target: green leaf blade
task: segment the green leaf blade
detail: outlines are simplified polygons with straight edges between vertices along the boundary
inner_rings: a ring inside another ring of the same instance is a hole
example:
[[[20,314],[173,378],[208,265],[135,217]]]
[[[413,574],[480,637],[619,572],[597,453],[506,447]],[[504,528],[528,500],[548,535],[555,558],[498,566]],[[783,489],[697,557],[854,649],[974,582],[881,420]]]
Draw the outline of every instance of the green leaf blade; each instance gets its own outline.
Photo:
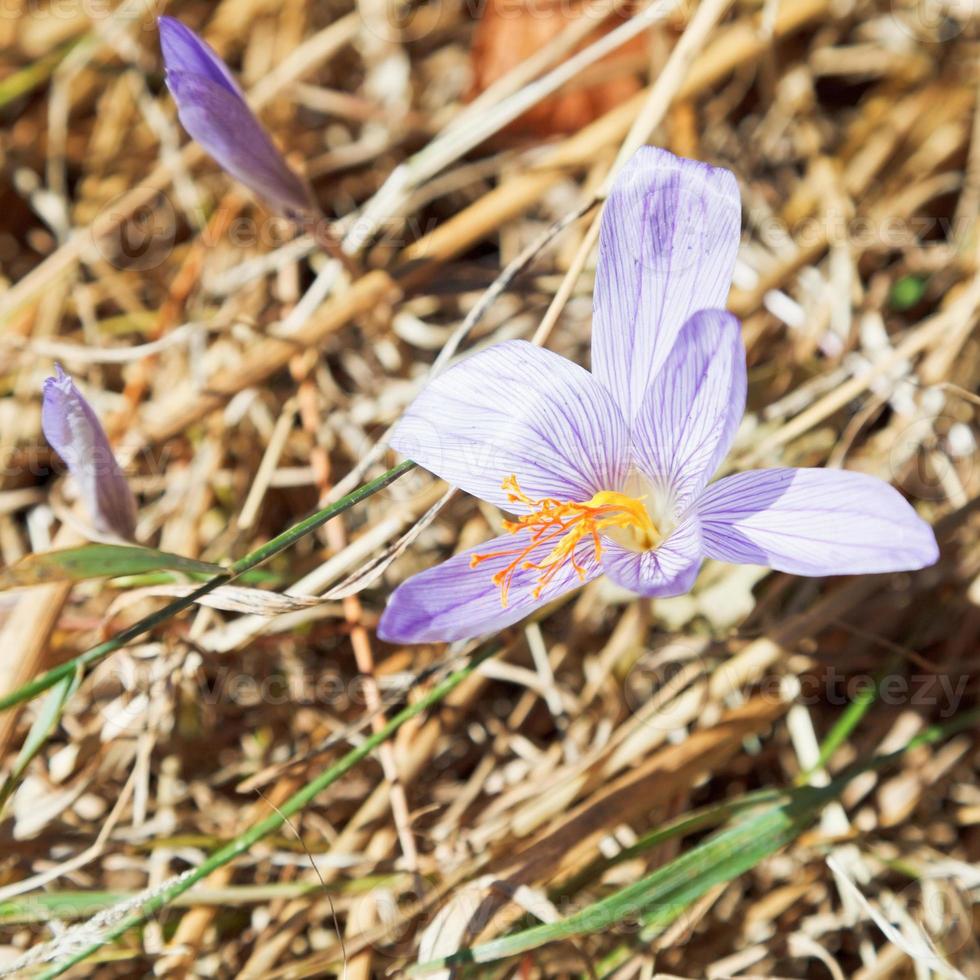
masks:
[[[73,582],[130,575],[137,575],[164,570],[181,572],[190,575],[213,575],[222,573],[224,569],[220,566],[153,549],[127,545],[87,544],[76,547],[28,555],[12,566],[0,572],[0,590],[27,587],[58,582]]]

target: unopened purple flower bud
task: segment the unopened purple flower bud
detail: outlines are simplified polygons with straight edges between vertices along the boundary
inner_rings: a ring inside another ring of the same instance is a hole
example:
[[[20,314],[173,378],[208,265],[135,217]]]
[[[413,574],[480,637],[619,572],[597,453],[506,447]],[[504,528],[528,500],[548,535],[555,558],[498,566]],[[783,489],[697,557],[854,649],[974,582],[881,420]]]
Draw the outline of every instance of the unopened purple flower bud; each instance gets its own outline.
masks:
[[[288,165],[248,105],[241,89],[223,62],[205,42],[181,22],[169,17],[159,17],[158,22],[167,83],[177,105],[179,118],[186,130],[215,160],[222,168],[283,215],[299,220],[308,218],[316,212],[305,183]]]
[[[80,495],[96,530],[104,534],[131,541],[134,536],[137,509],[133,494],[111,450],[107,436],[94,410],[60,366],[56,366],[56,375],[45,380],[43,388],[42,427],[46,439],[66,464],[78,487]]]

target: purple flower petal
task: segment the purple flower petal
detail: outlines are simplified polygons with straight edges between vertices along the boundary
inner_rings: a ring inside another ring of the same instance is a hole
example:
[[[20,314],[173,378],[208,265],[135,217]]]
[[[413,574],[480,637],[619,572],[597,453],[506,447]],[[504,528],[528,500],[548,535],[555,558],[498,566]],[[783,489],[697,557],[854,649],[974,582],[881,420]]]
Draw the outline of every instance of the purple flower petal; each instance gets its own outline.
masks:
[[[689,513],[672,533],[655,550],[636,552],[610,541],[604,541],[601,562],[603,572],[618,585],[640,595],[651,597],[668,597],[687,593],[693,585],[703,560],[701,532],[696,515]]]
[[[594,297],[592,371],[615,395],[628,422],[632,422],[641,407],[648,387],[662,366],[683,324],[698,309],[725,307],[739,241],[741,212],[738,188],[731,172],[673,156],[667,152],[647,146],[636,153],[618,176],[603,212]]]
[[[491,581],[494,575],[509,565],[530,540],[527,531],[500,536],[448,560],[411,578],[395,590],[383,614],[377,632],[381,639],[394,643],[448,642],[491,633],[512,625],[559,596],[601,573],[589,547],[580,549],[580,564],[587,569],[585,580],[581,579],[570,563],[563,566],[536,599],[533,594],[539,571],[518,567],[510,584],[506,608],[502,605],[500,589]],[[553,545],[541,545],[523,560],[540,563],[550,552]],[[474,568],[470,566],[471,556],[505,552],[503,556],[487,559]]]
[[[393,432],[392,447],[446,481],[507,511],[516,511],[500,484],[513,474],[528,497],[586,501],[599,490],[619,489],[628,471],[629,449],[626,425],[610,394],[586,370],[565,358],[522,341],[508,341],[471,356],[433,379],[408,409]]]
[[[161,16],[158,20],[161,47],[167,71],[182,74],[197,75],[209,79],[244,100],[244,94],[231,72],[217,54],[193,31],[176,18]]]
[[[113,455],[105,432],[95,412],[61,368],[57,365],[55,377],[46,379],[43,386],[42,429],[47,440],[66,464],[77,485],[94,527],[101,533],[129,540],[135,536],[136,503],[128,484]]]
[[[743,472],[723,479],[708,488],[698,505],[707,556],[730,562],[762,564],[784,572],[812,576],[884,572],[916,569],[935,563],[939,552],[932,528],[918,516],[908,502],[889,484],[862,473],[834,470],[781,468]]]
[[[703,310],[694,314],[683,327],[663,367],[649,387],[641,410],[634,423],[634,456],[638,466],[654,483],[663,487],[678,509],[682,509],[703,489],[727,453],[744,412],[746,392],[745,353],[738,319],[722,310]]]
[[[167,83],[177,105],[179,118],[187,131],[227,172],[284,215],[299,218],[312,212],[312,206],[307,189],[303,182],[287,164],[247,104],[240,88],[227,68],[214,51],[190,29],[173,18],[159,17],[158,22]]]

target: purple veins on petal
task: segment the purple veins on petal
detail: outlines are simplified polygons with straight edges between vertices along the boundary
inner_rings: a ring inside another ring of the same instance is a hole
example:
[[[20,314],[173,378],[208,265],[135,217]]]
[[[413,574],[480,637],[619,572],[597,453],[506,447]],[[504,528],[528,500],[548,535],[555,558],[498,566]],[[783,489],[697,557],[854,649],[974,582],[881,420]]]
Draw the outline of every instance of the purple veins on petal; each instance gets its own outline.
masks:
[[[508,341],[467,357],[432,380],[407,410],[392,435],[391,446],[449,483],[510,512],[516,512],[502,481],[517,474],[522,491],[530,497],[585,501],[599,490],[613,488],[624,480],[630,463],[627,427],[612,396],[587,370],[562,356],[524,341]]]
[[[177,105],[179,118],[185,129],[227,172],[284,215],[299,219],[314,212],[309,193],[303,181],[288,165],[248,105],[240,87],[219,57],[203,40],[181,22],[169,17],[159,17],[158,22],[167,83]]]
[[[506,605],[502,603],[500,590],[493,582],[494,576],[505,571],[517,555],[529,546],[531,539],[527,532],[500,536],[410,578],[395,591],[388,603],[378,627],[378,637],[392,643],[448,642],[477,636],[503,629],[525,618],[538,608],[599,575],[600,569],[592,557],[582,552],[583,577],[569,564],[563,565],[545,590],[537,590],[539,571],[524,565],[545,562],[552,548],[550,542],[531,550],[515,568],[509,586]],[[474,567],[473,558],[484,558]]]
[[[745,353],[739,320],[723,310],[701,310],[691,316],[682,329],[663,367],[648,389],[641,409],[634,423],[633,441],[636,464],[649,478],[669,489],[671,499],[678,508],[683,508],[701,492],[729,451],[744,412],[746,395]]]
[[[435,378],[408,409],[392,435],[391,446],[440,477],[516,516],[504,522],[507,534],[409,579],[395,591],[381,620],[378,636],[394,642],[436,642],[467,638],[508,626],[562,593],[601,574],[642,597],[668,597],[690,591],[706,557],[814,576],[918,569],[936,561],[939,554],[932,529],[891,485],[859,473],[814,469],[753,471],[708,483],[730,449],[746,405],[746,365],[739,321],[724,310],[739,242],[741,210],[737,184],[731,173],[648,147],[636,153],[617,178],[603,214],[594,299],[592,371],[518,340],[484,350]]]
[[[80,495],[95,529],[103,534],[131,541],[134,536],[137,510],[134,496],[112,452],[105,432],[95,412],[65,372],[57,365],[56,375],[45,380],[43,388],[42,427],[46,439],[66,464],[78,487]]]
[[[938,559],[938,548],[932,527],[920,518],[902,495],[887,483],[865,474],[841,470],[779,468],[743,472],[723,479],[708,487],[697,506],[707,556],[730,562],[760,564],[798,575],[819,576],[915,570],[932,564]]]
[[[695,514],[690,511],[656,548],[644,551],[629,549],[613,541],[604,543],[601,559],[602,571],[619,586],[642,596],[666,598],[689,592],[697,577],[704,557],[700,526]]]
[[[616,180],[603,211],[594,296],[592,371],[615,396],[629,424],[640,410],[647,388],[662,367],[684,323],[698,310],[725,307],[740,238],[741,208],[737,182],[729,171],[675,156],[663,150],[645,146],[631,158]]]

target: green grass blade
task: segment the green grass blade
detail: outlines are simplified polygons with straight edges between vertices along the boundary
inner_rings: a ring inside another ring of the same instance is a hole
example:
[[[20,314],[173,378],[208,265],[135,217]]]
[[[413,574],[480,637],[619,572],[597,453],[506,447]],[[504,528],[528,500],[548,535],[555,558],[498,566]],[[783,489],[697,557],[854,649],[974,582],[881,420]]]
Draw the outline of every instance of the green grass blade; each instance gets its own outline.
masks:
[[[466,666],[448,676],[415,702],[405,708],[341,759],[305,785],[265,818],[215,852],[190,873],[178,879],[147,901],[140,910],[112,926],[96,941],[43,974],[43,978],[52,978],[62,974],[129,930],[140,925],[204,878],[246,852],[256,843],[279,829],[294,815],[396,733],[401,726],[438,703],[469,676],[484,661],[497,652],[498,646],[492,645],[475,654]]]
[[[901,657],[896,656],[891,659],[874,678],[870,686],[862,689],[844,711],[821,743],[817,761],[809,771],[800,774],[796,782],[801,785],[808,783],[814,772],[824,768],[836,752],[844,743],[877,700],[879,695],[882,680],[894,670],[901,661]]]
[[[0,108],[3,108],[15,100],[29,94],[35,89],[46,83],[70,51],[85,38],[81,37],[67,42],[49,54],[43,56],[34,62],[10,74],[0,82]]]
[[[783,792],[779,790],[760,790],[723,803],[709,806],[688,813],[643,835],[631,846],[608,858],[603,857],[589,865],[559,889],[560,894],[572,895],[614,866],[632,859],[669,840],[711,827],[717,826],[734,817],[768,803],[772,803],[782,798]]]
[[[652,912],[655,923],[658,915],[668,921],[677,917],[690,902],[721,881],[731,880],[793,839],[799,831],[830,798],[829,789],[801,788],[790,793],[785,804],[768,808],[756,816],[744,819],[636,882],[560,921],[533,927],[415,967],[409,972],[419,974],[461,963],[485,963],[521,954],[547,943],[605,930],[623,922],[645,922]]]
[[[12,769],[0,787],[0,817],[10,795],[14,792],[29,764],[41,749],[49,736],[59,722],[65,705],[77,687],[80,679],[80,673],[76,672],[60,680],[51,691],[41,708],[16,759]]]
[[[0,903],[0,923],[8,926],[41,922],[74,920],[86,918],[134,898],[134,891],[91,891],[67,890],[61,892],[41,893]],[[179,896],[171,903],[176,907],[211,906],[242,906],[275,900],[297,898],[320,889],[319,883],[305,881],[248,885],[231,885],[220,888],[196,889],[193,893]]]
[[[975,709],[944,725],[928,727],[899,751],[860,762],[824,787],[797,787],[785,792],[781,803],[735,823],[649,875],[558,922],[537,926],[412,967],[409,973],[414,975],[465,963],[486,963],[525,953],[544,944],[601,931],[625,921],[644,923],[643,939],[650,939],[676,918],[693,902],[717,884],[730,881],[795,839],[812,822],[827,803],[835,799],[852,779],[863,772],[885,768],[914,747],[941,740],[980,722],[980,709]]]
[[[300,522],[259,548],[230,565],[226,570],[210,579],[192,592],[173,601],[163,608],[145,617],[107,641],[96,646],[48,671],[0,699],[0,712],[36,697],[76,671],[98,662],[174,616],[194,605],[196,601],[220,586],[230,582],[288,548],[299,540],[331,519],[388,486],[415,466],[413,462],[407,460]]]
[[[153,549],[128,545],[89,544],[77,547],[28,555],[12,566],[0,572],[0,590],[26,587],[60,581],[81,581],[90,579],[142,574],[166,570],[191,574],[212,576],[224,573],[225,569],[220,566]]]

